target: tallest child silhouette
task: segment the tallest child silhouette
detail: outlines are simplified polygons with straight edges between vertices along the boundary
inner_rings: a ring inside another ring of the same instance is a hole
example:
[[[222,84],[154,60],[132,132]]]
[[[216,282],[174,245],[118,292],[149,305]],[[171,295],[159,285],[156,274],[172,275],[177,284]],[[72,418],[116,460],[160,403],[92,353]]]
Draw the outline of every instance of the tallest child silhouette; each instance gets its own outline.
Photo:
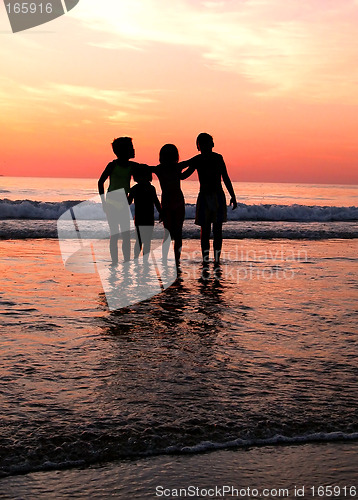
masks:
[[[203,264],[207,265],[209,258],[211,225],[213,225],[213,236],[214,260],[216,265],[220,264],[220,260],[222,245],[222,224],[227,221],[227,209],[225,196],[221,182],[222,179],[231,197],[230,202],[234,210],[237,206],[236,197],[222,155],[212,151],[214,144],[212,136],[206,133],[200,133],[197,138],[197,148],[201,153],[184,163],[189,164],[189,168],[181,174],[181,178],[186,179],[197,169],[200,186],[199,194],[197,199],[195,223],[201,226],[201,244]]]

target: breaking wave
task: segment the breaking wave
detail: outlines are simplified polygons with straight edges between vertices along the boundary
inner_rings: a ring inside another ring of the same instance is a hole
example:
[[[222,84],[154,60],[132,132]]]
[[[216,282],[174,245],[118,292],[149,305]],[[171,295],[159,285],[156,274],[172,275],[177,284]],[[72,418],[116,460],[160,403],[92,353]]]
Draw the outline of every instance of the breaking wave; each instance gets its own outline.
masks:
[[[265,204],[255,205],[249,205],[240,203],[236,210],[228,209],[228,220],[233,221],[272,221],[313,222],[358,221],[358,207],[354,206],[349,207],[329,206],[309,206],[296,204],[292,205]],[[6,199],[0,200],[0,219],[25,219],[48,220],[56,220],[65,212],[73,206],[78,205],[79,201],[47,202],[24,200],[13,201]],[[79,212],[81,219],[88,220],[99,220],[103,219],[103,212],[99,203],[91,202],[87,202]],[[195,204],[186,204],[186,219],[195,219]]]

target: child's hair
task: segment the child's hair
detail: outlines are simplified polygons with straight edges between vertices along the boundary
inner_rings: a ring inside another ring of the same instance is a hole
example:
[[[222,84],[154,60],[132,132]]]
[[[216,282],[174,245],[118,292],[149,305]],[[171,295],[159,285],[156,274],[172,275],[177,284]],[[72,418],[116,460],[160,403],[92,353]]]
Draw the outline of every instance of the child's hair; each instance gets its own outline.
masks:
[[[166,144],[161,148],[159,156],[159,161],[161,164],[166,163],[178,163],[179,161],[179,153],[177,147],[173,144]]]
[[[134,170],[133,174],[133,178],[136,183],[147,181],[145,182],[151,182],[152,180],[152,172],[148,170],[145,168],[138,168]]]
[[[120,156],[124,156],[130,158],[132,158],[134,149],[133,147],[132,138],[128,137],[121,137],[114,139],[112,143],[112,148],[115,155],[119,157]]]
[[[204,148],[206,147],[214,148],[214,144],[213,137],[207,133],[201,133],[197,136],[196,143],[198,150],[206,149]]]

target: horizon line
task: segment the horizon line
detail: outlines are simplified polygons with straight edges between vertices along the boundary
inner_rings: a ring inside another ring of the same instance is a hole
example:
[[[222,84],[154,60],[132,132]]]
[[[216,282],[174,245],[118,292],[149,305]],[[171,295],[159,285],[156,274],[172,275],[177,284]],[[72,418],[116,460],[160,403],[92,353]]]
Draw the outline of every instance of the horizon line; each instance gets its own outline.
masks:
[[[296,184],[313,185],[317,184],[321,185],[340,186],[358,186],[358,182],[342,182],[338,183],[334,182],[310,181],[304,181],[282,180],[278,181],[256,180],[257,181],[249,180],[236,180],[232,179],[232,182],[238,183],[267,184]],[[27,178],[50,179],[86,179],[91,180],[98,181],[98,177],[68,176],[52,176],[30,175],[12,175],[0,174],[0,177],[7,178]],[[185,179],[181,182],[198,182],[198,179]]]

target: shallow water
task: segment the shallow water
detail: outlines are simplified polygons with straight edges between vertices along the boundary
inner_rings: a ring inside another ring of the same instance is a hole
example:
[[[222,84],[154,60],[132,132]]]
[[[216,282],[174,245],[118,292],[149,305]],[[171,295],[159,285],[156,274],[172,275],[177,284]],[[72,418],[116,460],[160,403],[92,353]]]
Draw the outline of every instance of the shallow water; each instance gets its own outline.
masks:
[[[99,276],[70,273],[63,268],[57,241],[53,240],[0,241],[1,288],[0,307],[2,364],[1,369],[1,471],[10,474],[159,454],[195,452],[226,447],[240,447],[250,445],[358,439],[357,398],[357,352],[358,244],[357,240],[300,241],[225,240],[222,269],[203,274],[199,263],[198,242],[186,240],[183,249],[182,275],[168,290],[148,300],[114,312],[109,312]]]
[[[303,184],[286,183],[232,182],[238,201],[242,203],[255,204],[263,204],[267,203],[291,205],[292,204],[326,206],[357,206],[358,200],[358,190],[356,185]],[[30,200],[50,202],[57,202],[69,200],[85,200],[89,199],[97,194],[97,179],[10,177],[0,177],[0,198],[12,200]],[[186,202],[191,204],[196,202],[199,184],[194,175],[190,178],[182,182],[182,189],[184,193]],[[152,182],[160,194],[160,185],[155,175]]]

